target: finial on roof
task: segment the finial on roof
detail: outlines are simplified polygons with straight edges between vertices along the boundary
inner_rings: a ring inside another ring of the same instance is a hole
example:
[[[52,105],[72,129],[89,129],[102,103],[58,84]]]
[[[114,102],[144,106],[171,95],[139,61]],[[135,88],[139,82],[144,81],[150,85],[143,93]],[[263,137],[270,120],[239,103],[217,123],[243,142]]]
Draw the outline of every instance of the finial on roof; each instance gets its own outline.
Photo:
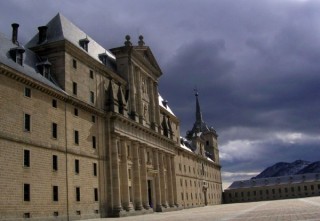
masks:
[[[145,45],[145,42],[143,41],[143,37],[141,34],[139,37],[138,45],[141,46]]]
[[[197,88],[194,88],[195,95],[197,98],[198,94],[199,96]]]
[[[130,40],[131,39],[130,35],[126,35],[125,39],[127,40],[124,42],[125,46],[131,46],[132,44]]]

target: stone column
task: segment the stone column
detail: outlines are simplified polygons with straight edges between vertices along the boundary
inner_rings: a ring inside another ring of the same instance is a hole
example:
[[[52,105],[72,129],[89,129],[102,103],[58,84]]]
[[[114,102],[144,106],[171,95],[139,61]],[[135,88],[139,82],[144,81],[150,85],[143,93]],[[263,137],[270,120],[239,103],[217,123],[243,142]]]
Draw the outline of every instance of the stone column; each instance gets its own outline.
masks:
[[[173,180],[172,173],[172,164],[171,157],[170,155],[166,158],[167,162],[167,182],[168,196],[169,206],[172,207],[174,206],[174,201],[173,196],[174,198],[173,194],[174,196],[173,189],[173,185],[172,178]]]
[[[128,170],[128,162],[127,143],[125,139],[126,138],[121,138],[120,142],[121,148],[121,154],[122,152],[121,159],[121,169],[120,167],[121,175],[121,183],[122,201],[122,205],[124,209],[128,211],[132,209],[132,205],[130,201],[129,188],[128,177],[129,179]]]
[[[150,208],[148,196],[148,191],[147,176],[147,172],[146,163],[147,165],[146,158],[146,148],[144,145],[140,145],[140,155],[141,163],[140,167],[141,171],[141,188],[142,200],[142,204],[145,209],[149,209]]]
[[[177,198],[177,191],[176,176],[175,165],[174,156],[172,156],[174,155],[170,156],[171,163],[172,179],[173,194],[173,198],[174,204],[175,206],[179,207],[178,201]]]
[[[112,169],[112,189],[113,199],[112,203],[114,204],[112,206],[113,210],[113,214],[118,217],[122,209],[121,202],[120,183],[119,164],[119,155],[118,151],[119,139],[117,136],[112,136],[112,148],[111,153]]]
[[[138,142],[134,142],[132,143],[133,147],[133,179],[134,197],[134,202],[135,210],[140,210],[142,209],[141,198],[141,188],[140,171],[139,152],[139,144]]]
[[[158,212],[162,212],[163,210],[161,204],[161,190],[160,179],[159,162],[158,150],[155,150],[153,156],[154,154],[154,169],[157,170],[158,173],[157,174],[155,177],[155,184],[156,202],[156,211]]]
[[[167,206],[166,192],[165,185],[166,185],[165,180],[165,176],[164,163],[163,159],[164,155],[161,153],[159,153],[159,154],[160,176],[161,192],[162,206],[166,208]]]

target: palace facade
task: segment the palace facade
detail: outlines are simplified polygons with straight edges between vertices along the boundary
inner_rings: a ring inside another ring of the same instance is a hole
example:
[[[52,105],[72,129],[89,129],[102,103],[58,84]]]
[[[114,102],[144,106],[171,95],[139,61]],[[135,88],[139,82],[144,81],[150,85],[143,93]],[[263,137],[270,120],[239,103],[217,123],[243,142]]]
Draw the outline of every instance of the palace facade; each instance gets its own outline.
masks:
[[[310,173],[308,174],[304,174],[287,176],[275,177],[263,178],[247,180],[237,181],[233,182],[223,193],[224,197],[224,203],[230,203],[249,202],[269,200],[273,200],[295,198],[300,198],[320,195],[320,173]]]
[[[0,171],[0,220],[74,220],[104,217],[116,217],[174,210],[198,206],[220,204],[222,191],[218,144],[216,131],[205,124],[202,118],[198,97],[196,93],[196,122],[185,138],[180,137],[180,122],[163,98],[158,94],[158,81],[162,74],[161,70],[149,47],[145,44],[141,35],[136,46],[127,35],[123,46],[108,50],[104,48],[62,15],[58,13],[47,25],[38,27],[38,33],[23,47],[18,40],[18,24],[12,24],[12,38],[8,39],[0,33]]]

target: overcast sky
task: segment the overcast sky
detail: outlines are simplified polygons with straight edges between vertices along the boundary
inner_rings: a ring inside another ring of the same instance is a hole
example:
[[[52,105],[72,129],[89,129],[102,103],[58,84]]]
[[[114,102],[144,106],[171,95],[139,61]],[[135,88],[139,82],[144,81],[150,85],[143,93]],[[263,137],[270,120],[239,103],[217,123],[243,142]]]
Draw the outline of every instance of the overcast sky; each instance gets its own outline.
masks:
[[[192,90],[197,87],[204,120],[215,128],[219,136],[220,154],[225,185],[235,180],[250,178],[268,166],[280,161],[291,162],[297,159],[313,161],[319,160],[320,124],[320,1],[294,0],[179,0],[153,0],[128,1],[81,0],[57,1],[41,0],[12,0],[1,1],[0,14],[0,32],[11,38],[11,23],[16,22],[20,24],[19,33],[19,42],[26,43],[37,31],[37,27],[45,24],[59,12],[106,48],[111,48],[123,45],[125,35],[130,33],[133,44],[137,42],[140,34],[144,35],[144,40],[154,53],[163,72],[159,85],[160,94],[168,100],[171,108],[181,121],[181,135],[191,128],[195,119],[195,98]]]

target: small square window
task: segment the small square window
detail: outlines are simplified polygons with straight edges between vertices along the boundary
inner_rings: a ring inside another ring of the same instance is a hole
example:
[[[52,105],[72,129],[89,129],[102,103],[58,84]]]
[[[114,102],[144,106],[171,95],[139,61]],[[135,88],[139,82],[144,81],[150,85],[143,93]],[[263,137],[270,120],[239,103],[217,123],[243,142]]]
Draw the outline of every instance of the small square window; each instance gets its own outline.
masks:
[[[96,176],[97,176],[97,164],[95,163],[93,163],[93,175]]]
[[[74,133],[74,140],[75,144],[79,144],[79,131],[75,130]]]
[[[77,62],[74,58],[73,61],[73,68],[77,69]]]
[[[94,188],[94,200],[97,201],[98,201],[98,188]]]
[[[56,139],[57,137],[57,124],[56,123],[52,123],[52,137]]]
[[[93,103],[94,103],[95,98],[94,97],[94,92],[90,91],[90,102]]]
[[[30,150],[26,150],[25,148],[24,153],[24,161],[23,164],[24,162],[24,167],[30,167]]]
[[[95,150],[96,148],[96,137],[94,136],[92,136],[92,146]]]
[[[55,171],[59,170],[58,169],[58,156],[57,155],[53,155],[52,160],[52,169]]]
[[[58,201],[58,186],[53,186],[53,201]]]
[[[76,201],[78,201],[79,203],[80,199],[80,187],[76,187]],[[79,216],[81,214],[79,210]],[[78,211],[77,212],[78,214]]]
[[[28,213],[24,213],[23,218],[31,218],[31,216],[29,212]]]
[[[77,83],[75,82],[73,82],[73,94],[76,95],[77,95]]]
[[[75,173],[78,174],[79,174],[79,161],[77,158],[75,161]]]
[[[96,119],[94,115],[92,115],[92,119],[91,119],[94,124],[96,121]]]
[[[74,115],[77,116],[78,116],[78,109],[76,108],[74,108]]]
[[[24,95],[27,97],[31,97],[31,89],[26,87],[25,86]]]
[[[94,77],[93,70],[90,70],[90,78],[93,79],[94,79]]]
[[[25,113],[24,116],[24,130],[29,132],[31,129],[31,116],[30,115]]]
[[[25,182],[24,187],[24,201],[30,201],[30,184],[26,184]]]
[[[54,99],[52,101],[52,107],[57,108],[57,101],[58,100]]]

